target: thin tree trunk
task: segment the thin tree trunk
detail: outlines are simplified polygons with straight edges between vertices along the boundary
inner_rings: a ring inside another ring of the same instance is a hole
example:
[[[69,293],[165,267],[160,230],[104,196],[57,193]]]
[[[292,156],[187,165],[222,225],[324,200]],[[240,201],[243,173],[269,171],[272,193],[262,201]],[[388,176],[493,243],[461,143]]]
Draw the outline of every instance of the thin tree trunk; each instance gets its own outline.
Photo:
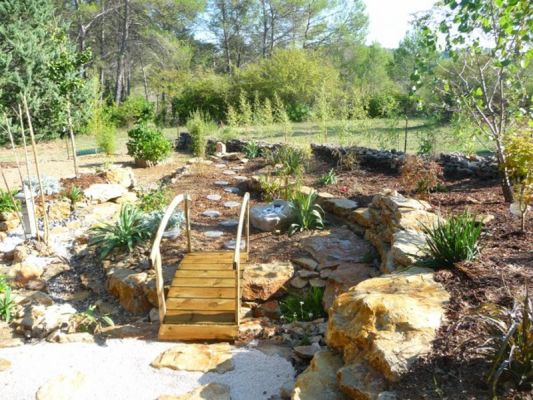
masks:
[[[404,153],[407,154],[407,150],[408,136],[408,118],[406,113],[405,123],[404,138]]]
[[[116,74],[115,97],[115,101],[117,104],[121,102],[123,93],[123,87],[125,68],[125,57],[129,35],[129,0],[124,0],[124,11],[122,25],[122,33],[119,46],[119,50],[117,56],[117,70]]]
[[[78,177],[79,175],[78,165],[77,158],[75,140],[72,123],[71,112],[71,104],[69,100],[67,103],[67,111],[68,121],[69,131],[71,143],[71,147],[74,165],[75,176]]]
[[[511,180],[506,166],[506,159],[504,147],[501,138],[497,136],[496,140],[497,154],[498,164],[500,167],[500,182],[504,198],[507,203],[513,203],[514,197]]]
[[[144,65],[141,66],[143,77],[143,84],[145,96],[146,101],[149,101],[148,93],[148,89],[147,78],[145,69]]]

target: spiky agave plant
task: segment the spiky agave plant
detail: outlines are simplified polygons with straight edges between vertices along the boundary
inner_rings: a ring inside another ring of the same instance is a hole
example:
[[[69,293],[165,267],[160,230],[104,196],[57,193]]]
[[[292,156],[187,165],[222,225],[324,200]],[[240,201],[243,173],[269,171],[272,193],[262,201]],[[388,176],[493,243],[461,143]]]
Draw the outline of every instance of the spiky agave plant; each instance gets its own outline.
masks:
[[[305,194],[300,192],[296,192],[291,202],[296,211],[296,221],[289,228],[289,236],[293,235],[298,232],[306,230],[319,229],[324,229],[324,211],[316,202],[317,195],[314,193]]]
[[[89,243],[90,246],[98,246],[98,251],[101,258],[105,258],[110,252],[116,248],[124,248],[131,252],[136,244],[150,237],[151,233],[147,225],[143,223],[143,213],[137,208],[130,204],[125,204],[121,209],[117,223],[107,223],[96,227],[91,230],[91,235]]]

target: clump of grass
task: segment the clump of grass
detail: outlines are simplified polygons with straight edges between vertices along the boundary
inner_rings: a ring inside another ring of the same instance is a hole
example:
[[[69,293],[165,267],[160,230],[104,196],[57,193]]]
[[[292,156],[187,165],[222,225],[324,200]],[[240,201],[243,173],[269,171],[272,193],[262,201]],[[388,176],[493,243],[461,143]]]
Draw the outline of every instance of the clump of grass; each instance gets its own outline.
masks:
[[[467,211],[463,212],[465,213],[450,217],[447,221],[439,223],[435,226],[431,227],[424,227],[423,231],[426,235],[426,243],[429,254],[429,258],[424,263],[435,268],[448,267],[452,267],[458,262],[472,260],[477,254],[479,250],[478,242],[481,232],[481,225],[476,221],[474,216]]]
[[[9,323],[13,314],[14,303],[11,298],[11,289],[8,282],[6,277],[0,274],[0,320],[3,320]]]
[[[323,186],[328,185],[334,184],[337,182],[337,178],[334,169],[330,169],[327,173],[318,178],[318,183]]]
[[[307,230],[320,229],[324,229],[324,212],[320,205],[316,204],[317,195],[314,193],[305,194],[300,192],[296,192],[291,201],[293,206],[296,210],[296,221],[289,228],[289,236],[293,235],[298,232]]]
[[[493,363],[486,378],[488,383],[492,386],[493,394],[496,399],[496,390],[501,381],[512,382],[517,388],[531,390],[533,386],[533,303],[527,292],[523,300],[515,300],[513,307],[509,309],[495,305],[486,306],[488,313],[483,318],[493,335]]]
[[[90,305],[87,310],[76,314],[74,317],[74,322],[77,330],[83,332],[88,332],[93,334],[101,332],[102,328],[106,326],[114,326],[114,323],[110,316],[106,314],[100,314],[96,312],[96,305]]]
[[[316,319],[325,317],[326,314],[322,305],[322,300],[324,292],[323,288],[318,288],[312,287],[300,294],[291,293],[280,302],[280,306],[283,320],[288,322],[299,321],[311,321]]]
[[[246,143],[243,149],[243,152],[247,158],[252,159],[259,157],[261,152],[259,146],[256,142],[252,141],[251,141]]]
[[[0,212],[5,212],[16,211],[20,208],[20,204],[17,200],[13,201],[14,196],[18,193],[14,192],[11,193],[7,191],[4,191],[0,189]]]
[[[64,193],[64,197],[68,199],[70,201],[71,205],[71,210],[73,210],[75,206],[75,204],[79,202],[83,197],[83,194],[80,188],[74,185],[69,190]]]
[[[117,222],[104,224],[91,229],[91,236],[89,242],[89,246],[97,246],[99,254],[102,259],[106,257],[110,252],[117,248],[122,249],[126,249],[131,253],[135,245],[140,242],[147,239],[151,236],[151,232],[146,224],[143,223],[143,215],[138,208],[130,204],[125,204],[121,209],[119,217]]]
[[[147,212],[158,211],[162,210],[167,206],[168,194],[167,190],[159,186],[158,188],[150,190],[140,195],[139,207],[141,211]]]

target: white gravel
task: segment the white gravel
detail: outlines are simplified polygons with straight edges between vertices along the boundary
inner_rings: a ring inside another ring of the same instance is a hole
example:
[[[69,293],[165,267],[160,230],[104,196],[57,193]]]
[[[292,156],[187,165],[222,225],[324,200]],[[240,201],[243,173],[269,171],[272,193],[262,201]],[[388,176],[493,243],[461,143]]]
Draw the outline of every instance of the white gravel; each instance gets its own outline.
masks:
[[[176,371],[168,369],[154,369],[149,365],[161,352],[173,346],[173,343],[149,342],[132,339],[116,339],[107,341],[105,345],[82,343],[55,344],[42,342],[38,344],[4,349],[0,349],[0,358],[8,359],[12,364],[10,369],[0,373],[0,398],[8,400],[34,400],[37,389],[54,376],[80,371],[86,376],[89,392],[76,397],[77,400],[111,399],[116,400],[156,400],[161,394],[176,395],[185,393],[200,385],[212,382],[226,383],[231,389],[231,397],[235,400],[254,400],[267,399],[273,395],[279,394],[280,387],[287,381],[294,379],[294,370],[290,362],[277,355],[269,356],[257,350],[249,348],[233,348],[233,357],[235,369],[224,374]]]

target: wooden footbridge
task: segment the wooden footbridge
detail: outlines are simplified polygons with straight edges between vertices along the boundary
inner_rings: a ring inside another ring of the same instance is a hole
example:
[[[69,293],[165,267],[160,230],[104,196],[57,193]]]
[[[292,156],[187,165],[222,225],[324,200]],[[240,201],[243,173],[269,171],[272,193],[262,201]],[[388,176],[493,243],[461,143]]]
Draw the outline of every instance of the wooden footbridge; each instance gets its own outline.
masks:
[[[192,251],[191,241],[190,212],[191,197],[187,194],[181,194],[175,197],[168,207],[159,226],[152,248],[150,258],[156,273],[156,285],[160,318],[159,339],[171,341],[194,340],[234,340],[238,335],[240,319],[241,287],[241,272],[248,258],[249,246],[249,194],[245,193],[241,207],[234,251],[224,251],[210,252]],[[166,296],[165,296],[160,245],[164,231],[173,212],[183,202],[185,221],[185,231],[187,242],[187,251],[177,269]],[[243,229],[245,230],[244,251],[241,252]]]

